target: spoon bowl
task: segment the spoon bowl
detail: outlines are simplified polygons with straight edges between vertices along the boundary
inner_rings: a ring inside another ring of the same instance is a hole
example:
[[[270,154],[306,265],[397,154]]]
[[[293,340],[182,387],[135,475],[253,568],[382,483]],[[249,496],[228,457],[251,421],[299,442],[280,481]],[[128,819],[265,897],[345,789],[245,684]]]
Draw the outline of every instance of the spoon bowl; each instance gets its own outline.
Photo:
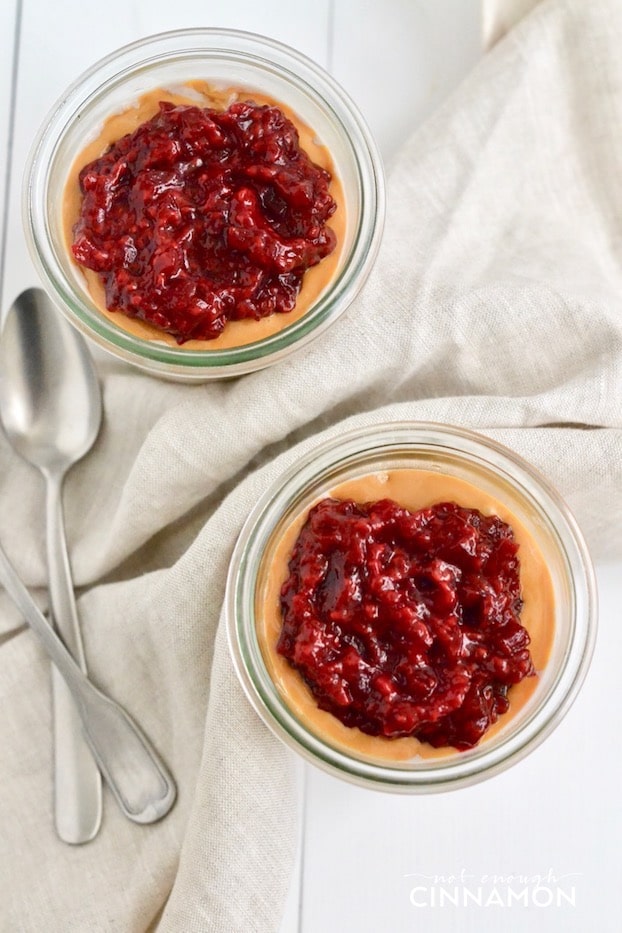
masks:
[[[101,393],[94,368],[82,337],[60,317],[45,292],[38,288],[30,288],[20,294],[7,315],[0,343],[0,407],[5,432],[13,447],[23,458],[44,471],[63,472],[89,452],[99,432],[102,413]]]

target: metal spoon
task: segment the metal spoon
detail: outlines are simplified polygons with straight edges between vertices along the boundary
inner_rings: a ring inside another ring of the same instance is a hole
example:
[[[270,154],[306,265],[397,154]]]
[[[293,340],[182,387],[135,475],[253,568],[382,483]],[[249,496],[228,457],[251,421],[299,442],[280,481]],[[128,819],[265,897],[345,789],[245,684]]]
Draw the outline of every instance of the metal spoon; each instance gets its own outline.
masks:
[[[0,546],[0,582],[14,601],[41,642],[47,653],[64,679],[79,712],[87,741],[115,797],[126,816],[137,823],[149,823],[157,821],[169,811],[175,801],[176,791],[174,781],[161,760],[147,739],[130,717],[120,706],[94,687],[81,670],[36,605],[7,558],[4,551]]]
[[[66,545],[62,508],[62,484],[66,471],[90,449],[99,431],[102,407],[98,381],[90,355],[82,338],[61,318],[44,291],[32,288],[21,293],[9,311],[0,337],[0,416],[8,439],[19,454],[43,473],[46,481],[46,540],[51,616],[65,644],[85,674],[86,666]],[[84,843],[96,835],[101,821],[102,803],[101,776],[83,736],[80,719],[66,684],[53,667],[52,678],[54,744],[54,805],[56,829],[61,839],[72,844]]]
[[[0,414],[9,440],[22,456],[41,470],[47,482],[46,515],[46,536],[51,613],[62,639],[84,674],[86,667],[74,597],[63,524],[61,490],[65,472],[90,449],[98,433],[101,419],[101,397],[96,375],[90,355],[81,336],[63,320],[41,289],[28,289],[19,296],[7,315],[0,341]],[[52,680],[54,701],[55,765],[55,817],[58,834],[65,842],[76,843],[88,841],[96,834],[101,820],[101,780],[97,766],[84,739],[81,721],[69,688],[57,670],[52,668]],[[139,791],[141,781],[149,778],[149,767],[136,771],[135,781]]]

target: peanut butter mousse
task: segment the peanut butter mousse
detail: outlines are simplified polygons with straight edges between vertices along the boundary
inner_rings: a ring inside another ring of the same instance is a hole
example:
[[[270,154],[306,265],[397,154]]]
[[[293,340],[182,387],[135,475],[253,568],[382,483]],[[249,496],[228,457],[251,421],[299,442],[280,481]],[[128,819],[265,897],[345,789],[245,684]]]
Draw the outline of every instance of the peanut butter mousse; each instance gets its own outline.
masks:
[[[135,105],[107,118],[99,134],[75,159],[64,191],[63,226],[67,250],[79,267],[96,308],[111,322],[136,337],[189,350],[211,351],[245,345],[273,335],[305,315],[339,270],[346,229],[344,196],[328,151],[289,108],[256,91],[239,88],[220,89],[198,80],[173,89],[159,88],[141,96]]]
[[[484,489],[453,475],[422,469],[398,469],[366,475],[331,488],[269,543],[260,571],[256,597],[256,619],[258,639],[269,674],[291,711],[312,731],[331,745],[370,759],[401,761],[455,757],[470,747],[483,745],[501,732],[533,694],[550,655],[554,636],[555,604],[553,585],[546,562],[533,536],[508,506]],[[358,613],[365,633],[374,631],[373,615],[401,589],[409,592],[409,602],[385,615],[378,645],[358,637],[346,621],[352,611]],[[328,661],[321,709],[311,687],[290,661],[315,655]],[[304,627],[315,611],[300,588],[300,560],[307,578],[314,579],[329,625]],[[361,532],[361,562],[344,570],[344,553],[352,560],[352,543],[343,544],[352,527]],[[372,705],[356,712],[345,672],[349,671],[355,694],[361,684]],[[295,645],[292,605],[303,621],[299,644]],[[403,644],[410,653],[420,651],[410,669],[401,654]],[[332,554],[324,549],[331,534],[338,545]],[[418,715],[422,720],[415,736],[408,731]],[[413,545],[415,557],[410,564],[405,540]],[[378,709],[385,709],[386,721],[377,726]],[[442,546],[432,539],[444,536]],[[435,671],[435,657],[443,661]],[[305,534],[308,547],[300,549]]]

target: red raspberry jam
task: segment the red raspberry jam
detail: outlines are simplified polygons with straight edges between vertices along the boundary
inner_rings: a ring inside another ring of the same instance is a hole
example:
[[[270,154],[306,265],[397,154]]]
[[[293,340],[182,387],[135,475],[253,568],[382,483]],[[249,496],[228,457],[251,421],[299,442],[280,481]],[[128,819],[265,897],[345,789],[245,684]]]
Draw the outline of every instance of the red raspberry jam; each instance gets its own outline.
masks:
[[[103,156],[84,166],[79,177],[82,200],[80,216],[74,228],[73,255],[78,262],[99,274],[104,284],[107,309],[139,318],[173,335],[180,344],[190,339],[211,340],[219,336],[228,321],[293,311],[305,271],[328,255],[336,245],[335,233],[325,225],[337,207],[328,190],[332,175],[312,162],[300,147],[297,129],[277,107],[237,101],[224,111],[160,102],[158,114],[112,145]]]
[[[277,649],[302,676],[322,709],[330,712],[346,725],[375,736],[396,737],[413,736],[436,747],[472,748],[508,707],[508,687],[535,673],[528,646],[531,639],[520,621],[522,605],[517,547],[511,527],[500,519],[447,501],[413,513],[388,499],[366,504],[328,498],[315,505],[299,535],[289,565],[290,574],[281,591],[282,628]]]

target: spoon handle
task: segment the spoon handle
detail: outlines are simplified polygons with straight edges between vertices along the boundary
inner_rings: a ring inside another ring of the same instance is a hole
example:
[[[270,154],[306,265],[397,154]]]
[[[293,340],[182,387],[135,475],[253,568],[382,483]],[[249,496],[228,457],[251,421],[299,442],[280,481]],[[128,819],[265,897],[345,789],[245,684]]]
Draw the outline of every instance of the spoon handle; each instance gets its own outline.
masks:
[[[91,840],[97,833],[101,822],[102,808],[102,789],[99,769],[84,736],[80,716],[69,688],[56,667],[52,666],[53,727],[54,735],[54,810],[57,833],[62,840],[71,844],[80,844]],[[83,673],[87,673],[86,662],[75,601],[64,528],[62,505],[62,474],[46,473],[46,540],[51,616],[64,643]]]
[[[87,741],[121,809],[128,818],[138,823],[151,823],[163,817],[171,809],[176,797],[176,788],[172,777],[157,753],[136,724],[121,707],[94,687],[80,669],[32,599],[4,552],[0,546],[0,581],[40,640],[47,653],[65,680],[78,707]]]

